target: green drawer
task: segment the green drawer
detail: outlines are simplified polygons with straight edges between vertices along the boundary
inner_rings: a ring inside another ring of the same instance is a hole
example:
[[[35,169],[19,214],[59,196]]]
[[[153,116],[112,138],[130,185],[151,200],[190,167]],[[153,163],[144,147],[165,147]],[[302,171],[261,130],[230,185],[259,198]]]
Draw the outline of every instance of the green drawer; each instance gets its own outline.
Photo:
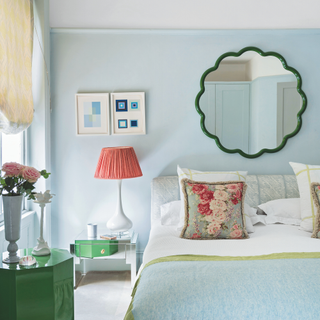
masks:
[[[76,240],[75,243],[75,253],[77,257],[79,257],[81,252],[81,257],[92,258],[98,257],[109,256],[117,252],[118,252],[118,241],[116,240]]]

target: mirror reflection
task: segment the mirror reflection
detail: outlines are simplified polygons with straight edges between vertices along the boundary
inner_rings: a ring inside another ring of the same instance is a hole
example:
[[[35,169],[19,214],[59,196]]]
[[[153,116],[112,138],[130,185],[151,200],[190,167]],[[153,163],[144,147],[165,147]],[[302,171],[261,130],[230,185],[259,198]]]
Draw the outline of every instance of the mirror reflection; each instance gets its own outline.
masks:
[[[253,51],[248,51],[237,57],[227,57],[222,60],[218,68],[207,75],[205,79],[205,90],[200,99],[200,107],[205,115],[205,126],[208,132],[218,137],[222,145],[228,149],[239,149],[248,154],[257,154],[262,148],[275,149],[281,144],[284,136],[293,132],[297,126],[297,114],[302,106],[302,99],[297,90],[297,80],[295,75],[283,68],[281,61],[273,56],[264,57]]]

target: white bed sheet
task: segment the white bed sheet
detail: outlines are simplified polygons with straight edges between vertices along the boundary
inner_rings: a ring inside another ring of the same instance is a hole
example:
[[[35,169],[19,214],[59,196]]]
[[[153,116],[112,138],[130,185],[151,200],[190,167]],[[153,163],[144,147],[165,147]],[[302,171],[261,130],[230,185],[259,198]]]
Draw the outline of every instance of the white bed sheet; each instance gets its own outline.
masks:
[[[320,240],[311,238],[311,233],[301,230],[296,226],[280,224],[274,224],[265,226],[261,224],[255,225],[255,232],[250,234],[250,238],[242,240],[190,240],[179,238],[180,232],[176,230],[176,227],[170,226],[162,226],[159,220],[153,221],[150,233],[149,241],[144,252],[143,261],[143,265],[157,258],[173,255],[181,255],[185,254],[204,255],[233,256],[252,256],[269,254],[273,253],[290,252],[320,252]]]

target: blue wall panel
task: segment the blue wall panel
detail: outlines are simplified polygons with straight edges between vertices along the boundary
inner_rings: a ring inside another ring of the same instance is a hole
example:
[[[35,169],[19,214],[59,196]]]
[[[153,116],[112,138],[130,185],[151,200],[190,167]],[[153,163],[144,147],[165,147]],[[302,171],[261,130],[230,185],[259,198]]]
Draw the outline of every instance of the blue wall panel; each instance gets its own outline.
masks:
[[[273,30],[185,31],[174,31],[78,30],[53,30],[51,34],[52,134],[52,192],[57,195],[52,203],[52,227],[53,247],[67,247],[88,222],[106,223],[115,210],[117,189],[115,180],[94,180],[93,176],[101,148],[110,146],[129,145],[134,147],[141,165],[143,177],[123,181],[123,208],[133,222],[135,230],[140,233],[141,250],[146,246],[150,228],[150,182],[155,176],[176,174],[176,165],[202,170],[247,170],[252,174],[292,174],[288,161],[319,164],[320,150],[317,146],[320,134],[319,118],[320,112],[320,66],[319,62],[320,42],[320,30]],[[288,142],[284,149],[274,154],[266,154],[256,159],[246,159],[237,154],[224,154],[213,141],[203,134],[200,128],[200,118],[195,109],[194,102],[199,89],[200,78],[204,71],[215,64],[217,57],[226,52],[239,50],[247,46],[255,46],[265,51],[275,51],[284,56],[288,64],[299,71],[303,80],[303,88],[308,98],[308,106],[303,118],[303,124],[300,133]],[[75,94],[83,92],[118,92],[123,91],[146,91],[146,114],[147,134],[140,136],[76,136],[75,103]]]

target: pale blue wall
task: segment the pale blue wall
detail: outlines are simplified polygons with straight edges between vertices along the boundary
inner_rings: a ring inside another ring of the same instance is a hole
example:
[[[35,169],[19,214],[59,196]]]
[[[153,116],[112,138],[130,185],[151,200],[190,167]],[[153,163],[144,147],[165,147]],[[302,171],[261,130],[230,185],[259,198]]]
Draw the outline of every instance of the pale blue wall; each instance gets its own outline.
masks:
[[[52,190],[56,195],[52,205],[52,234],[53,246],[66,247],[85,226],[87,222],[99,221],[106,222],[115,209],[116,185],[115,181],[95,180],[93,176],[101,148],[109,146],[129,145],[135,148],[144,175],[140,178],[125,180],[123,184],[123,206],[127,214],[133,221],[134,227],[140,234],[141,249],[147,244],[150,227],[150,182],[155,176],[175,174],[177,165],[202,170],[247,170],[252,174],[292,174],[288,161],[320,164],[320,150],[318,144],[320,133],[320,75],[319,53],[320,49],[320,30],[266,31],[252,31],[231,30],[224,31],[87,31],[78,33],[74,31],[58,32],[54,30],[51,36],[52,135]],[[303,125],[299,134],[288,142],[283,150],[275,154],[266,154],[256,159],[246,159],[237,154],[227,154],[220,151],[215,142],[203,134],[200,128],[200,119],[194,107],[194,101],[199,89],[199,83],[202,73],[213,65],[220,55],[229,51],[237,51],[246,46],[255,46],[265,51],[277,51],[286,58],[287,63],[299,71],[303,80],[303,88],[308,98],[308,106],[303,118]],[[76,136],[75,107],[75,94],[79,92],[111,92],[115,91],[146,91],[146,112],[147,136],[106,136],[86,137]]]

